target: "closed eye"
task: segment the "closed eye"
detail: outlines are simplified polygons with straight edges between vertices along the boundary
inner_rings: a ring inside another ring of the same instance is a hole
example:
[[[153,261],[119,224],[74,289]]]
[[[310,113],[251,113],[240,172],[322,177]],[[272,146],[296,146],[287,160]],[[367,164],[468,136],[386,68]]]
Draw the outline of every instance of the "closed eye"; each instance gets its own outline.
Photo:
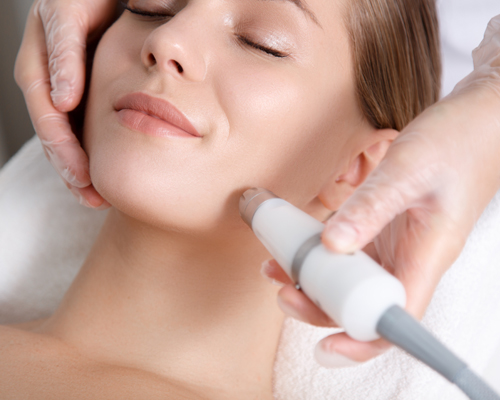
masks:
[[[124,5],[125,9],[134,14],[150,18],[170,18],[174,16],[174,15],[167,13],[162,13],[151,11],[142,10],[134,8],[133,8],[127,5]]]
[[[284,58],[288,56],[285,54],[270,48],[261,45],[252,41],[244,36],[238,35],[238,40],[246,45],[261,51],[278,58]]]
[[[244,36],[238,35],[238,40],[244,44],[258,50],[277,58],[285,58],[288,56],[286,54],[259,44],[252,41]],[[163,13],[151,11],[137,9],[129,6],[128,4],[124,4],[125,9],[133,14],[153,19],[172,18],[174,15],[167,13]]]

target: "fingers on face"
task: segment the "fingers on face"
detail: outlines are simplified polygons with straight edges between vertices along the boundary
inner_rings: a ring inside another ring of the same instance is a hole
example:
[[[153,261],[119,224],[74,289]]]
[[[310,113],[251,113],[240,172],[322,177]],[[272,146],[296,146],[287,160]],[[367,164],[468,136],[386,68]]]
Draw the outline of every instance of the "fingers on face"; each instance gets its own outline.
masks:
[[[45,42],[47,50],[51,87],[52,85],[51,97],[54,104],[60,111],[71,111],[77,106],[81,99],[84,89],[86,42],[89,28],[86,13],[80,7],[78,2],[62,7],[46,2],[41,2],[38,11],[45,33]]]
[[[48,85],[38,85],[32,88],[26,98],[29,111],[35,129],[41,141],[48,159],[63,178],[67,182],[73,186],[81,188],[89,186],[91,182],[88,167],[88,158],[80,143],[72,132],[67,114],[60,112],[53,107],[49,96],[49,89]]]
[[[66,182],[73,187],[84,188],[91,184],[88,168],[88,158],[72,131],[69,122],[67,114],[59,111],[53,105],[50,93],[51,89],[49,76],[47,68],[47,56],[43,25],[37,13],[31,12],[28,20],[22,45],[16,61],[15,73],[16,81],[23,91],[29,112],[35,129],[42,142],[46,154],[53,165]],[[73,73],[79,74],[74,68]]]
[[[73,195],[77,198],[81,205],[91,208],[95,208],[99,210],[103,210],[108,208],[111,206],[107,201],[102,198],[92,185],[90,185],[84,188],[79,188],[67,185]]]
[[[54,2],[39,1],[34,4],[28,18],[21,47],[16,61],[15,72],[16,81],[22,89],[28,104],[31,100],[43,101],[33,97],[29,89],[38,84],[43,83],[43,86],[48,87],[49,98],[60,111],[66,112],[74,109],[80,101],[84,91],[86,38],[88,30],[85,21],[84,13],[78,11],[78,7],[70,6],[60,7]],[[50,89],[49,82],[52,86],[52,93]]]

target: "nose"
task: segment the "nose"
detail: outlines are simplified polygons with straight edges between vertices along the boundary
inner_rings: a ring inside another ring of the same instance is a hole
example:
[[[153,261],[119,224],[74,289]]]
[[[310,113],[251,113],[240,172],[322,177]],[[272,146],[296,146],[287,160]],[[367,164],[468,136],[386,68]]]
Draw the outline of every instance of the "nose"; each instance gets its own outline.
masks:
[[[199,27],[204,25],[187,18],[187,13],[180,12],[170,20],[152,31],[146,39],[141,50],[141,59],[144,66],[149,70],[157,70],[171,75],[178,80],[197,82],[203,81],[205,77],[207,64],[203,54],[200,50],[200,34]]]

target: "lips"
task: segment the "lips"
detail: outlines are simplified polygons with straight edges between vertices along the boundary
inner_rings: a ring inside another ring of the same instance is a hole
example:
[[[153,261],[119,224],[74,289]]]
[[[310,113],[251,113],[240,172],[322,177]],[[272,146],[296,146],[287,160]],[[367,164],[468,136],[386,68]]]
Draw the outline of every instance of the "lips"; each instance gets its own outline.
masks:
[[[143,93],[138,92],[128,94],[118,100],[114,106],[120,122],[129,128],[152,136],[169,137],[175,136],[188,137],[202,137],[185,116],[176,108],[172,104],[165,100],[153,97]]]

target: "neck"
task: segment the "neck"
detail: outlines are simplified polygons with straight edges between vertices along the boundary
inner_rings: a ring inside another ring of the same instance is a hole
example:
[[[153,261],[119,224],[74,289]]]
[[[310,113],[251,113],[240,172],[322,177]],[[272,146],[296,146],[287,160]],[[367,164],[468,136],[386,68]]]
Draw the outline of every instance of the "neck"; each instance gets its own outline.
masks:
[[[248,228],[230,234],[195,235],[163,231],[136,221],[112,209],[91,252],[60,306],[44,327],[46,331],[80,348],[90,356],[104,362],[135,367],[190,384],[215,388],[227,393],[235,393],[236,381],[242,393],[272,391],[272,371],[283,319],[283,315],[276,304],[277,287],[269,284],[259,274],[260,264],[270,256]]]

